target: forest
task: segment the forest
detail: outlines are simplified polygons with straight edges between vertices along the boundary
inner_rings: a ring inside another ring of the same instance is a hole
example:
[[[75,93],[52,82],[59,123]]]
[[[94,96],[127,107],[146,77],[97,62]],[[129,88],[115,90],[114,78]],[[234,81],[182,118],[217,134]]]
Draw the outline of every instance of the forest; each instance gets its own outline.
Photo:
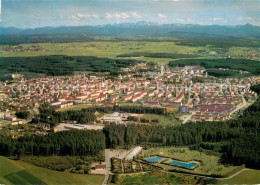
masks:
[[[2,74],[19,73],[29,72],[34,73],[39,73],[51,76],[70,75],[74,74],[75,71],[82,71],[105,72],[114,72],[118,71],[123,67],[127,67],[130,65],[135,65],[138,61],[126,59],[116,59],[100,58],[92,56],[70,56],[54,55],[52,56],[48,56],[26,57],[12,57],[0,58],[0,76],[2,72]]]
[[[181,45],[195,47],[201,46],[202,47],[209,45],[213,48],[216,48],[227,49],[231,47],[247,47],[258,48],[260,43],[260,41],[259,39],[241,38],[223,37],[196,37],[198,38],[195,37],[191,38],[183,38],[176,41],[176,45]]]
[[[17,156],[30,155],[40,156],[59,155],[64,156],[68,155],[73,156],[94,155],[98,155],[100,151],[105,150],[105,137],[102,131],[95,131],[91,130],[87,131],[75,130],[60,132],[52,133],[47,134],[49,135],[39,136],[27,136],[21,137],[17,139],[13,139],[10,137],[0,137],[0,155],[12,156],[17,155]]]

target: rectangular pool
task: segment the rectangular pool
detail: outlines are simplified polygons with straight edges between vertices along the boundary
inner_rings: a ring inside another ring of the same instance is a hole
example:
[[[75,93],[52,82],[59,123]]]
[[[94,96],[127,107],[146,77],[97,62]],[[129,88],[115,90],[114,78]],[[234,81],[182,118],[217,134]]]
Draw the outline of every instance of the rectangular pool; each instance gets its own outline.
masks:
[[[151,157],[149,158],[144,159],[149,162],[156,163],[164,158],[158,157]]]
[[[198,164],[191,162],[192,163],[187,163],[175,161],[170,161],[169,164],[177,166],[180,166],[186,168],[192,168],[196,166]]]

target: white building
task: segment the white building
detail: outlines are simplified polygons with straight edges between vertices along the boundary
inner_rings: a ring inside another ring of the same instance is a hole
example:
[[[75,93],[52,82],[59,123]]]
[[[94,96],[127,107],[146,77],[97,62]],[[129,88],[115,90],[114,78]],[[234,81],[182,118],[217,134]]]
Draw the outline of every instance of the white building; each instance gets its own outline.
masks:
[[[127,154],[125,158],[127,160],[132,160],[133,158],[134,157],[142,151],[142,147],[140,146],[138,146],[136,147]]]

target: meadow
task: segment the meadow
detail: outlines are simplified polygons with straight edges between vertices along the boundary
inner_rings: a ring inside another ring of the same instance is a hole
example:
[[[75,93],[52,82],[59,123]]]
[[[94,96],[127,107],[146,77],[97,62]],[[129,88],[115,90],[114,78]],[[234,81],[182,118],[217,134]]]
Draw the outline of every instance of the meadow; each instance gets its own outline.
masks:
[[[181,169],[177,167],[167,165],[159,163],[158,166],[160,166],[168,170],[180,170],[186,172],[190,172],[194,173],[207,175],[218,174],[223,175],[236,169],[239,166],[226,166],[222,164],[219,163],[219,159],[221,159],[217,156],[211,155],[207,155],[206,153],[198,151],[192,151],[188,149],[190,148],[184,147],[167,147],[163,148],[151,148],[147,150],[145,150],[143,155],[145,156],[158,155],[172,158],[178,160],[187,162],[192,161],[197,161],[201,164],[193,170]]]
[[[134,175],[130,175],[122,176],[117,180],[117,184],[123,184],[127,185],[136,184],[142,185],[149,184],[197,184],[195,183],[199,180],[191,176],[187,176],[176,174],[171,174],[160,171],[153,171],[153,172],[142,174]]]
[[[259,184],[260,182],[260,170],[254,170],[251,169],[243,171],[242,172],[233,177],[229,179],[227,179],[221,180],[220,184]]]
[[[95,185],[98,184],[102,184],[102,183],[104,176],[102,175],[83,175],[75,174],[68,172],[60,172],[47,169],[35,166],[21,161],[11,160],[5,157],[0,156],[0,184],[7,184],[5,185],[12,184],[55,184],[91,184]]]
[[[173,42],[152,42],[124,41],[119,42],[82,42],[60,43],[47,43],[25,44],[21,44],[16,46],[12,46],[0,45],[0,50],[3,53],[0,53],[0,57],[24,57],[33,56],[56,55],[79,56],[92,56],[112,58],[117,58],[117,56],[130,53],[137,52],[163,53],[168,53],[191,54],[196,54],[200,50],[206,47],[193,47],[187,46],[177,45]],[[142,60],[153,61],[154,59],[150,57],[141,57]],[[162,62],[166,62],[170,59],[161,58],[163,59],[157,59]],[[127,57],[130,58],[140,58],[140,57]],[[32,49],[35,47],[40,49]],[[16,48],[19,46],[22,48]]]
[[[162,126],[176,125],[180,125],[181,123],[178,117],[178,113],[177,111],[174,113],[172,113],[166,116],[165,115],[149,114],[144,114],[141,118],[142,120],[142,118],[146,120],[149,120],[150,124],[153,120],[158,120],[158,123],[155,123]]]

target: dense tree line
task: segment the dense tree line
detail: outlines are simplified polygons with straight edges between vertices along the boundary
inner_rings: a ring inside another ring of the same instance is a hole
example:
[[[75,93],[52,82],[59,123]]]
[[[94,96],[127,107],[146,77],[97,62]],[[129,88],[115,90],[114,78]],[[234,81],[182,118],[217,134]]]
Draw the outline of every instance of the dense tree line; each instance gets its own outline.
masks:
[[[0,137],[0,155],[5,155],[9,156],[18,155],[22,156],[23,155],[34,155],[39,156],[39,155],[43,156],[54,155],[69,155],[73,156],[92,155],[97,155],[100,151],[105,149],[105,137],[102,131],[92,131],[73,130],[67,131],[52,133],[42,136],[27,136],[21,137],[17,139],[13,139],[10,137]]]
[[[209,69],[208,70],[207,69],[208,75],[222,78],[232,77],[236,77],[243,76],[238,74],[240,73],[236,71],[224,70],[226,71],[222,70],[214,69]],[[242,75],[245,76],[245,74]]]
[[[220,37],[196,37],[198,38],[192,37],[194,38],[183,38],[175,41],[176,45],[180,45],[194,47],[204,47],[208,45],[209,45],[213,48],[217,48],[222,50],[224,49],[228,51],[228,48],[233,47],[249,47],[256,48],[260,45],[259,40],[253,39],[239,38],[241,39],[236,38]]]
[[[143,57],[160,58],[169,58],[173,59],[182,58],[191,58],[198,57],[198,55],[192,54],[187,54],[171,53],[160,53],[144,52],[136,52],[132,53],[119,55],[116,57]]]
[[[119,71],[121,67],[127,67],[130,65],[134,65],[139,61],[127,59],[116,59],[100,58],[92,56],[70,56],[54,55],[52,56],[48,56],[26,57],[10,57],[0,58],[0,68],[7,73],[16,73],[14,72],[22,73],[26,72],[37,73],[41,73],[47,75],[55,76],[66,75],[72,75],[76,71],[82,71],[105,72],[114,72]]]
[[[101,112],[105,113],[120,112],[134,113],[141,114],[164,114],[166,113],[166,109],[164,108],[152,107],[134,106],[120,106],[114,105],[116,106],[106,107],[98,107],[100,106],[95,107],[91,107],[84,109],[82,109],[82,111],[91,112]]]
[[[220,76],[223,75],[227,75],[226,72],[221,71],[215,69],[222,68],[226,68],[236,70],[242,70],[250,72],[251,74],[258,75],[260,74],[260,64],[258,61],[247,59],[179,59],[181,60],[170,61],[169,64],[170,67],[174,67],[178,66],[183,67],[189,65],[197,65],[205,67],[206,69],[210,69],[211,72],[216,76],[216,75]],[[229,75],[237,75],[237,73],[233,72],[231,73],[234,73]],[[216,73],[219,72],[219,74]]]

